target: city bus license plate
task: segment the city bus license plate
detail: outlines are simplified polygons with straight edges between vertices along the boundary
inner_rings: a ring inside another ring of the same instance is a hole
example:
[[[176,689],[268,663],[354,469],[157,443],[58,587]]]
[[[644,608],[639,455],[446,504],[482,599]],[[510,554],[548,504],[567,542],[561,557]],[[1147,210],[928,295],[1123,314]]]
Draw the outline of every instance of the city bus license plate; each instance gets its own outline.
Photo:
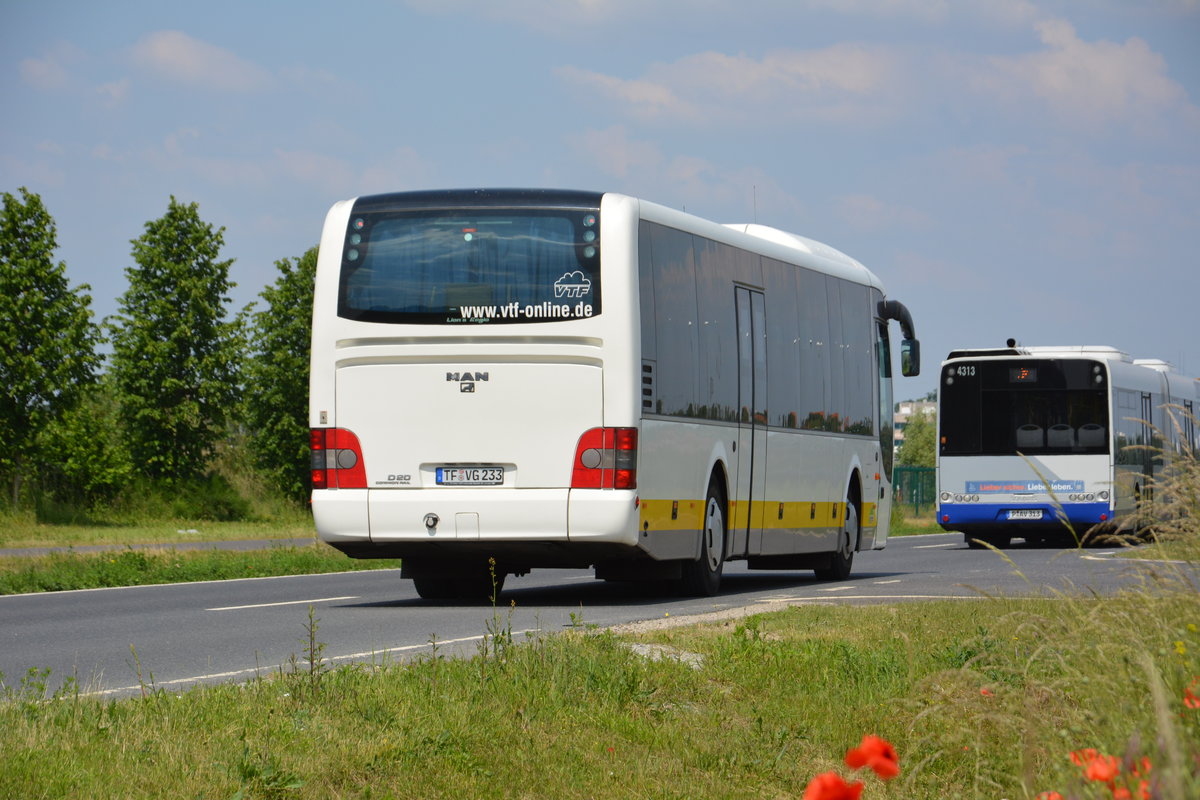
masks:
[[[1007,520],[1041,520],[1043,516],[1042,510],[1038,509],[1017,509],[1007,511]]]
[[[436,481],[437,485],[458,486],[501,485],[504,481],[504,471],[502,467],[438,467],[436,471]]]

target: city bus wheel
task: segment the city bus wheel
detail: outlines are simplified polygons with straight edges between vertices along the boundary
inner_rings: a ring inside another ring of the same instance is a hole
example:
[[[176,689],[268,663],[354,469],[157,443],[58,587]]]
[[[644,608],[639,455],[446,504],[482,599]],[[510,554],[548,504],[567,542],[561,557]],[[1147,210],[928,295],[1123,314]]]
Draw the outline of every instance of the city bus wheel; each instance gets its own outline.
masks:
[[[722,489],[715,480],[710,484],[705,503],[700,557],[695,561],[684,563],[681,586],[684,593],[691,596],[711,596],[716,594],[719,588],[723,571],[727,528],[726,523],[726,506]]]
[[[984,549],[988,546],[998,549],[1003,549],[1009,546],[1012,538],[1011,534],[993,534],[979,534],[967,537],[968,546],[974,549]]]
[[[460,573],[458,580],[459,596],[464,600],[475,602],[495,603],[504,585],[506,574],[502,572],[496,572],[485,563],[481,566],[474,565]]]
[[[425,600],[451,600],[457,598],[457,588],[454,581],[450,576],[443,573],[421,573],[413,576],[414,586],[419,597]]]
[[[486,564],[472,564],[452,569],[413,572],[413,580],[416,591],[422,599],[439,601],[458,600],[473,602],[493,602],[502,590],[506,575],[501,572],[495,572]]]
[[[829,566],[815,569],[814,572],[817,578],[825,580],[845,580],[851,574],[853,559],[859,536],[859,523],[857,507],[851,498],[847,497],[845,504],[846,509],[844,523],[839,533],[837,549],[831,554]]]

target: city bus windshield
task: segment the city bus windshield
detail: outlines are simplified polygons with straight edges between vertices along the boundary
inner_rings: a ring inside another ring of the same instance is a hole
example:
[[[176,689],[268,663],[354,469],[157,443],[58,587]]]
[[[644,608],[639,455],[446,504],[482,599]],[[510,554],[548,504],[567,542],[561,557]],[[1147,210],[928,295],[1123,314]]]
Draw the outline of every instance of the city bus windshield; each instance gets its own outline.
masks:
[[[600,263],[599,216],[596,210],[550,209],[443,209],[424,211],[352,213],[342,252],[338,316],[361,321],[413,324],[501,324],[547,322],[588,318],[600,314]]]
[[[940,406],[940,451],[942,455],[991,455],[1108,454],[1111,431],[1108,421],[1107,376],[1100,363],[1088,361],[1029,360],[954,362],[943,367]]]

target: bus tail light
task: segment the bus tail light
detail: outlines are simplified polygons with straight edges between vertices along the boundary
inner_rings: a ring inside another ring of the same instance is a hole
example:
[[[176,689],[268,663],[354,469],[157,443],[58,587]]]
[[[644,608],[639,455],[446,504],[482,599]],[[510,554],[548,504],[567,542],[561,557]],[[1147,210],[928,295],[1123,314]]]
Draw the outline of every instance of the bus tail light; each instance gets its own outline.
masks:
[[[637,485],[636,477],[637,467],[637,448],[638,432],[636,428],[593,428],[584,433],[579,440],[574,458],[571,488],[635,489]]]
[[[359,441],[356,435],[348,430],[335,428],[312,428],[310,432],[311,476],[313,489],[335,489],[366,488],[366,475]]]

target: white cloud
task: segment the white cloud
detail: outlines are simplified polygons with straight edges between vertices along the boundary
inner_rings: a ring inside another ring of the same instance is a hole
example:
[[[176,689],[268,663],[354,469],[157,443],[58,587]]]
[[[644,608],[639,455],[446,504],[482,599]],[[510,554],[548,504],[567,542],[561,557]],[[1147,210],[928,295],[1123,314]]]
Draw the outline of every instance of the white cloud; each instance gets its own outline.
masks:
[[[931,222],[927,214],[913,207],[888,203],[873,195],[865,194],[843,195],[836,200],[837,213],[849,226],[860,231],[868,231],[873,232],[927,227]]]
[[[588,163],[609,175],[623,180],[644,169],[657,169],[664,159],[657,147],[650,143],[631,140],[625,126],[613,126],[603,130],[590,130],[574,138],[575,149],[585,155]]]
[[[232,92],[254,92],[268,87],[273,81],[271,74],[261,67],[222,48],[191,37],[180,31],[166,30],[146,34],[133,48],[134,61],[147,70],[173,81],[204,89]]]
[[[361,169],[356,177],[356,183],[345,192],[346,196],[361,194],[402,191],[431,187],[437,171],[433,164],[412,147],[405,146],[396,148],[365,168]]]
[[[761,0],[734,6],[726,0],[533,0],[506,0],[502,4],[491,0],[404,0],[408,7],[422,14],[448,16],[483,17],[504,24],[516,24],[558,39],[571,36],[590,35],[601,28],[610,34],[622,27],[679,26],[693,21],[726,17],[732,14],[744,20],[758,20],[782,27],[810,25],[816,15],[833,14],[870,21],[879,20],[889,23],[909,20],[935,26],[961,19],[992,28],[997,25],[1011,27],[1030,23],[1040,15],[1032,0]],[[1200,0],[1161,0],[1168,3],[1197,4]]]
[[[614,179],[612,189],[726,222],[760,222],[786,228],[793,227],[792,221],[804,217],[802,204],[764,171],[755,167],[725,169],[703,158],[683,154],[667,157],[656,143],[632,139],[625,126],[615,125],[603,130],[590,130],[569,138],[568,143],[578,155],[576,160],[590,164],[598,171]]]
[[[555,74],[561,79],[580,86],[585,90],[592,90],[618,104],[627,108],[629,112],[645,118],[695,119],[699,116],[699,109],[675,94],[670,87],[650,79],[624,79],[567,66],[555,69]]]
[[[638,118],[676,121],[741,124],[744,114],[768,115],[773,118],[802,116],[808,120],[866,120],[888,115],[898,98],[902,60],[885,48],[840,43],[824,49],[807,51],[781,50],[769,52],[760,59],[711,51],[689,56],[669,64],[653,64],[642,77],[626,79],[572,67],[557,68],[559,78],[597,93]]]
[[[85,56],[82,50],[68,42],[59,42],[40,58],[27,58],[20,61],[18,67],[21,78],[25,83],[39,90],[52,90],[64,88],[69,84],[71,75],[70,68],[83,60]]]
[[[302,184],[320,187],[325,194],[339,195],[347,192],[353,181],[353,167],[343,159],[311,151],[292,151],[276,150],[274,154],[274,166],[287,178]]]
[[[103,84],[96,89],[96,92],[103,98],[106,105],[110,107],[114,107],[123,103],[128,96],[130,88],[130,81],[127,77],[123,79]]]
[[[994,57],[989,59],[990,71],[977,82],[978,86],[1010,101],[1027,102],[1031,96],[1044,109],[1060,120],[1084,126],[1115,122],[1128,122],[1136,126],[1151,125],[1164,114],[1182,113],[1196,123],[1199,111],[1188,100],[1186,91],[1168,76],[1165,59],[1151,49],[1143,39],[1131,37],[1122,44],[1106,41],[1088,42],[1080,39],[1071,23],[1057,19],[1041,21],[1035,27],[1044,49],[1016,57]]]
[[[692,14],[717,7],[721,0],[659,0],[651,4],[642,0],[507,0],[500,4],[492,0],[406,0],[406,5],[420,13],[461,16],[483,16],[503,22],[513,22],[547,33],[559,35],[573,30],[584,32],[601,23],[629,21],[667,12],[673,15],[683,11]]]

